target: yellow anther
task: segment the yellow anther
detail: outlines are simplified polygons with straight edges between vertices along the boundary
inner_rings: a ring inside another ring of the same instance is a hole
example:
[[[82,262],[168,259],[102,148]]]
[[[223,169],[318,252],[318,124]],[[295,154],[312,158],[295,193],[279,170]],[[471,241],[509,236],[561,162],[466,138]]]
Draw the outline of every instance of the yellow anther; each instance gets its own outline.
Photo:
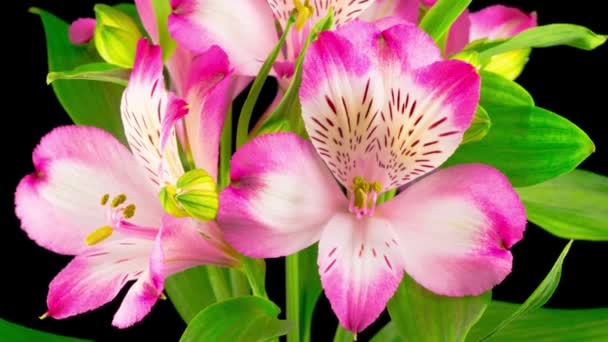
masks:
[[[41,315],[38,317],[40,320],[44,320],[45,319],[49,316],[47,311],[46,313],[45,311],[45,313]]]
[[[108,195],[107,193],[103,195],[101,199],[101,205],[104,206],[106,205],[109,199],[109,193]]]
[[[296,22],[295,23],[297,29],[300,30],[303,28],[307,20],[313,16],[314,12],[314,7],[311,6],[309,0],[305,0],[303,5],[299,0],[293,0],[294,5],[297,12]]]
[[[97,229],[88,235],[85,239],[85,243],[90,246],[98,243],[104,240],[110,236],[112,235],[113,231],[112,227],[106,225]]]
[[[123,211],[123,216],[127,219],[128,219],[132,218],[135,214],[136,207],[135,204],[129,204]]]
[[[162,300],[167,300],[167,298],[165,294],[161,292],[159,296],[159,299]]]
[[[361,176],[357,176],[353,178],[353,183],[352,192],[354,196],[354,206],[359,209],[368,208],[372,208],[375,203],[375,197],[369,195],[372,193],[379,194],[382,188],[381,183],[376,181],[377,182],[368,182],[364,180]]]
[[[127,198],[125,194],[121,194],[113,198],[111,205],[113,209],[117,207],[125,202]]]

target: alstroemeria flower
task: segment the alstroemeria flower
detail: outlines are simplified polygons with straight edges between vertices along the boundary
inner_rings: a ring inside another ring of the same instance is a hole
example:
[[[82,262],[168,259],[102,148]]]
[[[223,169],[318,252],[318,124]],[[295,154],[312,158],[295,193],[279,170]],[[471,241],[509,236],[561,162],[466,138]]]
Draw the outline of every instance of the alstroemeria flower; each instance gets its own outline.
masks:
[[[291,254],[319,241],[318,265],[322,283],[334,311],[344,327],[356,333],[364,329],[377,318],[396,289],[405,271],[419,283],[435,293],[452,296],[478,295],[502,281],[511,270],[512,256],[508,249],[522,237],[526,221],[523,205],[504,175],[490,166],[469,164],[437,169],[456,149],[472,119],[479,98],[480,80],[473,66],[457,60],[442,60],[439,50],[428,36],[415,26],[402,24],[382,30],[371,24],[352,22],[333,32],[323,32],[307,52],[300,95],[305,126],[311,142],[289,133],[263,135],[251,141],[236,152],[231,163],[231,185],[221,193],[218,220],[228,241],[239,251],[252,257],[278,257]],[[375,205],[379,193],[406,185],[405,189],[386,203]]]
[[[159,187],[168,182],[174,182],[184,171],[179,158],[175,133],[169,123],[186,113],[185,102],[165,90],[160,48],[148,44],[144,38],[138,45],[135,64],[128,86],[123,94],[121,110],[126,136],[132,152],[105,131],[93,127],[71,126],[57,128],[44,137],[33,153],[35,172],[23,178],[16,191],[16,213],[29,237],[45,248],[61,254],[76,256],[51,282],[47,299],[48,311],[44,316],[63,318],[92,310],[112,300],[128,282],[134,281],[113,319],[113,325],[124,328],[142,319],[162,294],[164,277],[193,266],[204,264],[232,266],[238,263],[235,252],[223,239],[222,233],[214,222],[201,222],[188,218],[177,219],[166,214],[157,199]],[[213,51],[198,61],[201,71],[191,77],[211,90],[223,81],[218,75],[224,74],[228,63],[226,55]]]

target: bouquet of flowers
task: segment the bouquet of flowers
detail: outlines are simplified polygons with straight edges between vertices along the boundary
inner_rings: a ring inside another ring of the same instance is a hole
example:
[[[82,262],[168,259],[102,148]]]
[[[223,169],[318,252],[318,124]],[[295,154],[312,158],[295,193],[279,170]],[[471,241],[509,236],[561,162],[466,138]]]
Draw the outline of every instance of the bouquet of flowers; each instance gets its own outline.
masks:
[[[608,177],[575,168],[595,150],[592,138],[568,119],[536,105],[531,94],[514,81],[522,72],[533,49],[562,45],[590,51],[603,44],[607,37],[574,24],[537,25],[537,14],[498,4],[473,12],[467,0],[135,0],[134,4],[94,5],[95,18],[83,18],[67,23],[41,8],[30,9],[42,19],[47,41],[49,68],[47,81],[75,125],[57,127],[43,137],[33,152],[34,171],[23,177],[15,191],[15,212],[25,233],[42,248],[74,257],[49,284],[46,312],[39,318],[62,319],[94,310],[122,295],[121,303],[110,324],[127,329],[143,319],[160,299],[169,299],[187,324],[181,341],[265,341],[286,335],[289,342],[310,341],[315,304],[325,295],[339,323],[333,340],[410,341],[474,341],[548,338],[559,332],[564,340],[608,339],[607,310],[558,310],[542,308],[558,286],[563,263],[574,240],[608,240]],[[492,301],[492,289],[512,272],[513,257],[509,249],[522,239],[528,221],[565,240],[564,248],[549,273],[522,304]],[[265,259],[285,257],[285,307],[281,308],[267,291],[266,279],[276,279],[266,268]],[[0,333],[48,336],[4,321]],[[391,321],[382,326],[369,328],[386,308]],[[276,88],[262,89],[273,78]]]

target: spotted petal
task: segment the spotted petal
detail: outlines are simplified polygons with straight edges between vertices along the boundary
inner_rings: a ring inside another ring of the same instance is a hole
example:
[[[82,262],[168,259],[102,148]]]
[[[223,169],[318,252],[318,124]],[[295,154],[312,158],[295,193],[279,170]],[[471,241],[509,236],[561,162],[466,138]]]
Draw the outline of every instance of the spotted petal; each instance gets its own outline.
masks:
[[[155,198],[155,192],[146,179],[146,174],[129,151],[111,135],[100,129],[82,126],[66,126],[57,128],[41,139],[33,154],[35,172],[23,178],[18,187],[15,195],[16,213],[29,237],[44,247],[58,253],[75,255],[86,249],[85,237],[98,228],[108,224],[107,211],[99,202],[105,193],[112,195],[125,194],[128,201],[137,205],[137,213],[131,222],[143,226],[159,226],[162,210]]]
[[[355,333],[363,330],[377,318],[384,309],[388,300],[392,297],[401,280],[403,273],[403,268],[392,228],[389,221],[376,217],[366,217],[358,220],[355,215],[345,212],[336,214],[324,229],[320,239],[319,246],[318,263],[322,284],[333,310],[344,327]]]
[[[405,271],[424,287],[438,294],[453,296],[479,295],[502,281],[511,272],[512,256],[508,249],[522,238],[526,222],[524,207],[505,176],[491,167],[478,164],[466,164],[439,170],[408,187],[401,193],[378,208],[377,214],[392,223]]]
[[[334,174],[346,187],[350,187],[354,177],[360,176],[369,182],[379,182],[384,190],[398,187],[437,167],[451,155],[461,141],[463,133],[470,123],[479,98],[479,77],[473,67],[460,61],[441,61],[439,50],[428,35],[413,25],[401,24],[382,31],[372,25],[355,22],[344,26],[335,33],[323,33],[312,46],[307,56],[300,94],[306,128],[317,150]]]
[[[310,245],[318,240],[322,227],[338,208],[346,208],[346,199],[309,142],[291,133],[265,134],[242,146],[234,155],[231,164],[231,185],[220,194],[220,209],[218,213],[218,221],[228,242],[240,252],[253,257],[278,257],[296,252]]]
[[[136,279],[148,269],[148,257],[153,247],[153,240],[123,239],[122,240],[108,241],[93,247],[73,259],[53,280],[49,286],[49,291],[47,299],[48,310],[47,314],[51,317],[59,319],[86,312],[97,308],[113,299],[128,281]]]
[[[179,156],[175,133],[170,124],[162,125],[167,119],[180,117],[184,115],[184,102],[166,91],[163,73],[163,67],[161,50],[159,46],[150,45],[146,39],[141,39],[138,43],[134,67],[130,77],[129,84],[123,94],[121,105],[122,119],[126,136],[132,151],[136,158],[147,171],[149,180],[157,187],[167,182],[174,183],[184,172]]]

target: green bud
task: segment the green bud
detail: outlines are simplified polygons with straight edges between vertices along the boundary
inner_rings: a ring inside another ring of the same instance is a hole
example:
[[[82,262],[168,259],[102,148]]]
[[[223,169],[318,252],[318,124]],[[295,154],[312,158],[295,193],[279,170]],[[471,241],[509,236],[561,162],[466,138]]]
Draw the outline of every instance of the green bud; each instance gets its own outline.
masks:
[[[177,201],[186,212],[191,216],[200,220],[206,221],[215,219],[219,206],[219,199],[216,182],[207,172],[201,169],[195,169],[186,173],[178,179],[177,186],[179,190],[176,196]]]
[[[463,137],[462,144],[467,143],[478,141],[482,140],[487,134],[490,129],[491,125],[491,120],[486,110],[483,107],[479,106],[477,108],[470,126],[465,132]]]
[[[162,188],[159,194],[159,199],[164,209],[170,214],[176,217],[185,217],[189,216],[204,221],[212,220],[216,218],[219,205],[219,198],[215,181],[207,172],[201,169],[195,169],[186,173],[179,178],[176,185],[168,185]]]
[[[487,64],[483,69],[500,75],[510,80],[513,80],[519,76],[528,60],[531,52],[530,48],[525,49],[519,49],[492,56]]]
[[[158,197],[161,204],[165,211],[171,215],[175,217],[185,217],[189,216],[187,212],[182,209],[181,205],[177,202],[176,197],[177,188],[173,185],[168,185],[163,187],[159,193]]]
[[[476,51],[469,50],[465,50],[451,56],[450,58],[460,60],[470,64],[476,68],[478,69],[481,65],[482,64],[479,58],[479,53]]]
[[[101,4],[97,4],[94,8],[96,16],[96,24],[94,38],[97,51],[104,60],[109,63],[126,68],[131,68],[134,62],[137,43],[139,39],[143,36],[134,20],[130,16],[115,8]]]

